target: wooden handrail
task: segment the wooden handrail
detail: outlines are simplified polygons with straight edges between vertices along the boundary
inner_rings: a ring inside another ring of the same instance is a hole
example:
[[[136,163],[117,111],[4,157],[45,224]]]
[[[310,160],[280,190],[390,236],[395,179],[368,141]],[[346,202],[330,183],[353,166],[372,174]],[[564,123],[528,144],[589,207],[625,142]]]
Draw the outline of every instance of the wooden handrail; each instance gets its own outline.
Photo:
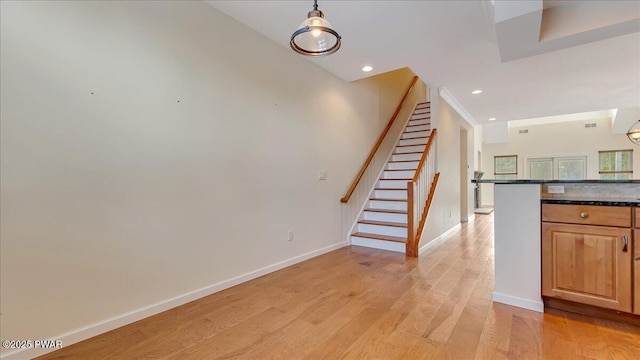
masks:
[[[426,161],[426,159],[429,154],[430,153],[432,144],[435,138],[437,133],[437,129],[433,129],[431,133],[428,141],[417,168],[414,176],[412,180],[414,183],[418,181],[418,179],[420,172]]]
[[[413,257],[417,257],[419,252],[419,241],[426,222],[426,218],[434,196],[438,181],[440,176],[440,172],[437,172],[434,177],[421,218],[419,222],[417,231],[413,234],[413,228],[414,224],[413,217],[413,196],[416,182],[411,181],[409,182],[408,193],[408,235],[406,247],[406,255]]]
[[[426,218],[434,196],[438,181],[440,176],[440,172],[437,172],[434,176],[434,178],[430,188],[430,191],[428,195],[428,199],[425,205],[422,217],[421,216],[420,223],[418,229],[416,233],[416,238],[419,240],[426,222]]]
[[[406,255],[413,257],[418,257],[418,248],[420,237],[426,221],[427,214],[432,202],[436,187],[440,174],[439,172],[434,175],[434,179],[431,185],[427,200],[419,222],[417,231],[414,232],[414,195],[416,190],[416,186],[421,171],[431,150],[432,146],[437,134],[437,129],[433,129],[424,150],[414,176],[412,180],[408,181],[407,186],[407,190],[408,230],[406,248]]]
[[[400,112],[403,105],[410,92],[414,86],[418,79],[418,76],[414,76],[412,80],[410,85],[404,95],[399,104],[382,133],[379,137],[376,143],[370,152],[368,156],[346,194],[340,201],[343,203],[347,203],[355,190],[356,187],[360,181],[384,139],[397,117]]]

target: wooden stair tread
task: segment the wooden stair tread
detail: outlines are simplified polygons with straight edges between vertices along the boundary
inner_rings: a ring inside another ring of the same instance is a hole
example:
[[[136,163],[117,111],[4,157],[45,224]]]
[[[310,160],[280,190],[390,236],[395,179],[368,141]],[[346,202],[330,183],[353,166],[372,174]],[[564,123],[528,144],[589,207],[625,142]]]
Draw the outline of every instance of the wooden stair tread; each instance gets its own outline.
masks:
[[[418,146],[426,146],[426,142],[425,144],[421,144],[405,145],[396,145],[396,147],[403,147]]]
[[[360,224],[377,225],[395,227],[405,228],[407,227],[407,223],[390,222],[386,221],[368,220],[361,220],[357,222]]]
[[[383,213],[402,214],[407,214],[409,213],[405,210],[393,210],[389,209],[371,208],[365,208],[364,211],[374,212]]]
[[[404,134],[409,133],[421,132],[426,131],[432,131],[429,129],[427,130],[419,130],[411,131],[407,131],[403,132],[406,133]]]
[[[409,140],[422,139],[426,139],[430,138],[427,136],[423,136],[425,137],[418,137],[407,139],[399,139],[402,140]],[[419,144],[417,145],[421,145],[423,144]]]
[[[403,191],[407,191],[407,189],[390,188],[380,188],[376,187],[375,190],[392,190]]]
[[[401,160],[391,161],[391,160],[387,162],[389,163],[395,163],[412,162],[418,162],[421,160]]]
[[[407,171],[416,170],[414,169],[387,169],[385,170],[383,171]],[[389,179],[379,179],[382,180],[391,180]],[[418,161],[417,159],[416,161]]]
[[[367,238],[380,240],[396,242],[406,243],[406,238],[392,236],[384,235],[373,234],[360,232],[357,232],[350,235],[354,236]]]
[[[407,200],[405,199],[393,199],[381,198],[376,198],[374,197],[369,199],[369,200],[376,201],[388,201],[403,202],[407,202]]]

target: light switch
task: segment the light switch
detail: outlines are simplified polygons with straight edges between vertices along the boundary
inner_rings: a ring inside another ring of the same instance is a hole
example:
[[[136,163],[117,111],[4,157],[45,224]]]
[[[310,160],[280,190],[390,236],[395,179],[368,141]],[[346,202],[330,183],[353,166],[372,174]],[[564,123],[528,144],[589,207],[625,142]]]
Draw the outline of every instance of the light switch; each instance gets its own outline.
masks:
[[[326,171],[318,171],[318,180],[325,180],[327,179],[327,175]]]

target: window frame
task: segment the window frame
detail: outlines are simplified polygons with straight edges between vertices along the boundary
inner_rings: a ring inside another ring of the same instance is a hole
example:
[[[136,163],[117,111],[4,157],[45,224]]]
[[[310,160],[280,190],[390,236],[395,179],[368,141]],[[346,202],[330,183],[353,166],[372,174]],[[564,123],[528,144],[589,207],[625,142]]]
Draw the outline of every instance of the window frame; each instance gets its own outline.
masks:
[[[630,174],[630,178],[633,178],[633,149],[620,149],[618,150],[602,150],[598,151],[598,173],[601,179],[603,175],[614,175],[615,179],[617,174]],[[629,170],[624,170],[602,171],[601,153],[621,153],[623,152],[629,152],[629,154],[631,169]]]
[[[513,175],[515,177],[512,179],[517,179],[518,171],[518,155],[496,155],[495,157],[494,155],[494,160],[493,164],[494,166],[493,170],[494,174],[494,179],[498,179],[498,176],[509,176]],[[500,158],[515,158],[515,172],[497,172],[496,169],[496,161]],[[510,179],[500,179],[503,180],[512,180]]]

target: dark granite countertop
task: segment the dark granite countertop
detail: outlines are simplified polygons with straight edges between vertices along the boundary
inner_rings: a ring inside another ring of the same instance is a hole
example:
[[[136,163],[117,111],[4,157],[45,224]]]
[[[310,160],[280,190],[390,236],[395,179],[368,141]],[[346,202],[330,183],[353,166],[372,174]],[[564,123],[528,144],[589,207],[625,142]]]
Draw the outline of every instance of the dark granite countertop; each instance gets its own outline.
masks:
[[[543,194],[541,200],[542,203],[553,204],[562,204],[585,205],[608,206],[621,206],[640,207],[640,199],[636,198],[616,197],[592,197],[572,195],[553,195]]]
[[[640,180],[530,180],[528,179],[510,180],[481,179],[479,180],[471,180],[472,183],[482,183],[505,184],[536,184],[559,183],[576,183],[599,184],[640,184]]]

